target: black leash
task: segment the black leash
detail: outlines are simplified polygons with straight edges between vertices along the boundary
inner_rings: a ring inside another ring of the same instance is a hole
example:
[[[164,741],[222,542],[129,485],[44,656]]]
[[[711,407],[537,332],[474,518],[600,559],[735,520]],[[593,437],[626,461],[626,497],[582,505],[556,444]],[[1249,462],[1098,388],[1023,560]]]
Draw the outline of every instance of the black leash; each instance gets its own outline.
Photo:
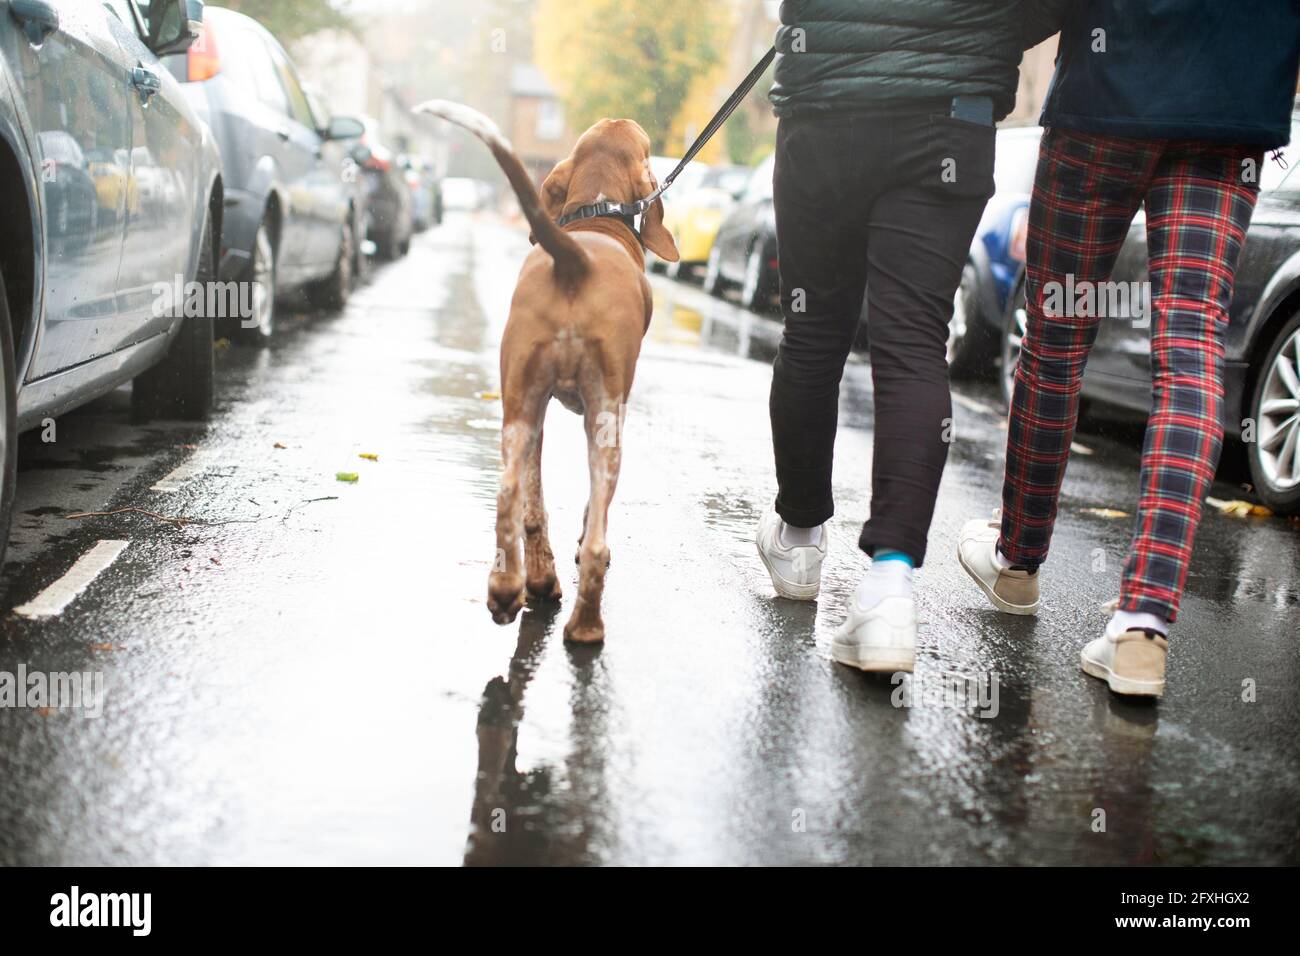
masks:
[[[630,204],[605,201],[584,206],[562,217],[556,224],[561,227],[577,221],[601,217],[609,217],[621,219],[639,235],[634,223],[636,217],[641,215],[666,192],[680,174],[716,134],[757,84],[776,57],[776,50],[774,46],[765,55],[731,95],[688,150],[677,166],[650,196]]]

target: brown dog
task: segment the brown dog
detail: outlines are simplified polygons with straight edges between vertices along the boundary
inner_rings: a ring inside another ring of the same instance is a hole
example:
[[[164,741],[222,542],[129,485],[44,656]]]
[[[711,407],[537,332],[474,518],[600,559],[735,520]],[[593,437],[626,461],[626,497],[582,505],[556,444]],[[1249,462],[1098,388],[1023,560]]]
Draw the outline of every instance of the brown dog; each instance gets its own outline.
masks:
[[[596,643],[605,637],[600,605],[610,553],[605,539],[608,511],[619,475],[621,428],[642,339],[651,321],[652,290],[644,274],[644,246],[666,261],[678,261],[677,249],[663,222],[663,204],[657,200],[644,215],[640,242],[632,228],[614,218],[587,219],[559,228],[555,222],[565,213],[602,200],[634,204],[658,188],[649,167],[650,140],[641,127],[631,120],[602,120],[581,136],[571,156],[556,166],[538,193],[508,141],[488,118],[464,105],[434,100],[415,108],[465,127],[487,143],[514,189],[537,245],[522,266],[501,346],[502,440],[503,469],[497,515],[497,559],[489,581],[488,607],[498,625],[513,622],[528,597],[556,601],[560,595],[542,495],[540,462],[545,412],[552,396],[585,419],[591,489],[578,556],[580,575],[578,599],[564,632],[567,640]]]

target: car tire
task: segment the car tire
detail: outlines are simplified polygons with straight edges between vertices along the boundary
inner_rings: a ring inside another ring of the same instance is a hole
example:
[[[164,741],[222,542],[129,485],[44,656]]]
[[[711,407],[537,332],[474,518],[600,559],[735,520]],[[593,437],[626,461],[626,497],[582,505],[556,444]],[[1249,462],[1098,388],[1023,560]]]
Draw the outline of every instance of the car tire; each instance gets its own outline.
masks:
[[[711,249],[707,263],[703,281],[703,290],[710,295],[720,298],[724,295],[725,284],[721,275],[721,249],[715,244]]]
[[[767,310],[770,298],[769,283],[763,259],[761,243],[755,242],[751,248],[746,260],[745,276],[741,289],[741,304],[750,311],[759,312]]]
[[[1278,514],[1289,515],[1300,514],[1300,387],[1296,387],[1300,374],[1300,312],[1282,326],[1265,355],[1250,401],[1249,418],[1254,422],[1255,432],[1253,440],[1246,443],[1250,472],[1256,492],[1265,505]]]
[[[3,565],[11,525],[16,485],[17,433],[17,387],[11,317],[8,308],[7,295],[2,275],[0,275],[0,402],[4,403],[0,411],[0,569]]]
[[[978,274],[973,263],[967,263],[963,271],[960,284],[954,298],[954,313],[950,328],[948,354],[951,377],[959,379],[969,378],[986,369],[990,358],[989,337],[980,316]]]
[[[329,277],[307,288],[308,300],[317,308],[330,311],[340,311],[345,307],[350,296],[354,281],[355,251],[354,226],[350,220],[341,227],[339,250],[334,270]]]
[[[231,326],[229,330],[231,337],[242,343],[252,345],[268,345],[274,335],[277,309],[276,290],[279,254],[270,220],[264,217],[255,236],[251,259],[244,281],[248,282],[252,291],[253,316],[228,318],[222,324]]]
[[[215,388],[214,319],[203,308],[201,315],[182,318],[180,329],[174,336],[163,360],[136,378],[133,386],[132,403],[137,416],[142,418],[171,417],[189,420],[206,420],[212,411]],[[211,223],[206,223],[204,229],[196,280],[205,290],[216,278],[215,244]]]

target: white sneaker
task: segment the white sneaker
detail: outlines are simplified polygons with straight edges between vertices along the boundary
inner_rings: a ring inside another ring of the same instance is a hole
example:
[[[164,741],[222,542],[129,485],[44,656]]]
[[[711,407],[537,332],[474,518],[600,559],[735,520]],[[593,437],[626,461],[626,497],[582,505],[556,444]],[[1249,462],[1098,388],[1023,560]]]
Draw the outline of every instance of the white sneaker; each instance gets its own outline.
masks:
[[[1130,630],[1113,637],[1108,632],[1087,644],[1081,651],[1081,667],[1086,674],[1106,681],[1112,692],[1123,695],[1145,697],[1162,697],[1165,684],[1165,669],[1168,643],[1166,638],[1153,631]]]
[[[910,598],[890,597],[867,611],[860,610],[855,600],[850,600],[848,617],[835,633],[832,640],[832,655],[837,662],[866,671],[883,673],[912,672],[914,667],[917,627],[917,619],[914,601]]]
[[[1040,608],[1039,575],[1003,567],[996,554],[996,547],[1000,532],[1000,523],[996,520],[976,519],[966,523],[961,529],[958,545],[958,557],[961,565],[999,611],[1016,615],[1035,615]]]
[[[820,538],[816,546],[784,546],[779,538],[782,520],[774,511],[768,511],[759,522],[756,538],[758,553],[768,571],[777,594],[791,600],[813,601],[818,597],[822,565],[827,554],[828,528],[822,524]]]

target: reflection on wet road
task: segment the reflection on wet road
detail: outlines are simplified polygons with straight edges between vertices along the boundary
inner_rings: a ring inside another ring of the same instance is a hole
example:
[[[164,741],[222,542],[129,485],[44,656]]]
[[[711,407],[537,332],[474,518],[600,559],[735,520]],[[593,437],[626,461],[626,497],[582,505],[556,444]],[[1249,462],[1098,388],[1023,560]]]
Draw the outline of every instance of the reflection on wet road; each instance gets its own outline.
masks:
[[[957,438],[931,538],[933,559],[917,577],[923,621],[916,674],[899,686],[834,666],[825,643],[865,561],[853,546],[867,507],[872,417],[868,366],[855,360],[845,375],[831,556],[817,606],[775,600],[751,544],[755,519],[774,493],[766,406],[778,324],[663,279],[626,425],[623,476],[611,515],[605,647],[567,648],[560,633],[565,612],[527,610],[512,627],[496,628],[484,607],[499,461],[496,346],[526,240],[494,222],[454,219],[419,241],[410,259],[380,272],[343,315],[299,321],[263,353],[235,348],[222,354],[220,412],[210,426],[133,425],[122,393],[61,421],[56,444],[25,439],[5,607],[28,601],[98,540],[128,540],[129,547],[62,616],[38,622],[6,615],[0,637],[0,671],[103,671],[108,689],[102,717],[0,710],[0,863],[1298,863],[1296,797],[1300,790],[1300,550],[1286,522],[1206,517],[1180,626],[1172,642],[1168,694],[1158,709],[1121,702],[1078,672],[1078,646],[1104,623],[1099,606],[1114,595],[1130,525],[1085,510],[1134,508],[1136,448],[1129,438],[1081,433],[1091,452],[1072,463],[1040,618],[1005,621],[986,609],[950,553],[960,523],[995,506],[1004,433],[993,389],[963,389],[957,404]],[[586,492],[585,441],[577,418],[551,407],[543,473],[557,555],[576,541]],[[980,717],[934,688],[993,685],[997,699]],[[192,519],[182,527],[137,513],[68,521],[66,514],[126,507]],[[568,596],[577,570],[560,562]]]

